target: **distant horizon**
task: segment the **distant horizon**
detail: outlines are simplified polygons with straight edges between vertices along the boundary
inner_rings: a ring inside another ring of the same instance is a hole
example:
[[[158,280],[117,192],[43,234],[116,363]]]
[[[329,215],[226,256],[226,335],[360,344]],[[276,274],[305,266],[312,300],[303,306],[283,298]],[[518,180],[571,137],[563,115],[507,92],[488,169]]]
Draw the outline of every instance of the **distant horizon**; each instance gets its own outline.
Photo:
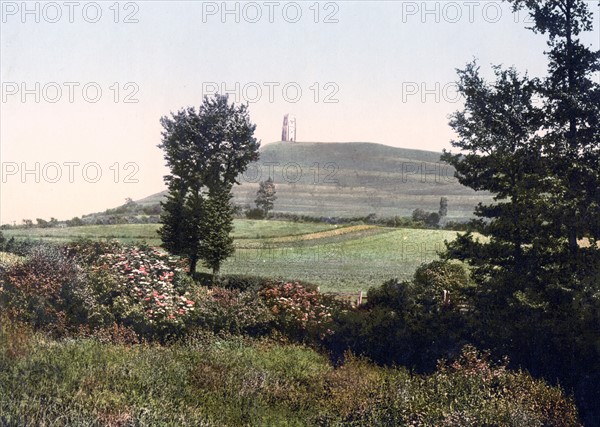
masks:
[[[370,141],[334,141],[330,142],[316,141],[282,141],[280,140],[267,143],[261,142],[260,150],[266,146],[275,144],[286,145],[315,144],[370,144],[377,145],[400,150],[407,150],[435,154],[443,154],[440,152],[415,148],[394,146]],[[37,214],[32,214],[9,222],[3,220],[0,225],[8,224],[9,225],[22,225],[22,220],[27,219],[34,221],[38,218],[46,220],[50,220],[50,217],[44,217]],[[125,204],[125,202],[114,206],[108,207],[98,211],[93,212],[89,212],[62,218],[55,217],[58,221],[63,222],[76,217],[82,217],[105,211],[103,210],[116,208]],[[133,201],[137,202],[154,196],[155,195],[166,191],[166,187],[163,182],[163,189],[158,191],[154,191],[142,197],[132,198]]]
[[[251,3],[189,2],[162,2],[92,3],[70,9],[59,3],[33,3],[21,11],[21,2],[2,2],[0,34],[0,73],[3,99],[0,105],[0,156],[2,171],[0,198],[0,223],[17,221],[30,216],[67,218],[117,205],[127,197],[138,199],[160,187],[167,170],[159,145],[161,137],[160,118],[187,106],[199,107],[205,94],[230,93],[231,101],[249,103],[250,119],[257,125],[255,135],[261,141],[276,141],[281,135],[283,114],[289,113],[297,118],[297,140],[327,142],[368,141],[393,147],[438,152],[449,148],[455,135],[448,124],[448,116],[463,104],[456,92],[457,71],[476,58],[486,79],[493,78],[491,64],[502,64],[541,78],[547,73],[546,36],[528,31],[528,16],[512,12],[508,3],[494,0],[485,2],[401,1],[291,3]],[[600,50],[599,31],[581,33],[584,43]],[[590,4],[596,19],[599,15],[597,1]]]

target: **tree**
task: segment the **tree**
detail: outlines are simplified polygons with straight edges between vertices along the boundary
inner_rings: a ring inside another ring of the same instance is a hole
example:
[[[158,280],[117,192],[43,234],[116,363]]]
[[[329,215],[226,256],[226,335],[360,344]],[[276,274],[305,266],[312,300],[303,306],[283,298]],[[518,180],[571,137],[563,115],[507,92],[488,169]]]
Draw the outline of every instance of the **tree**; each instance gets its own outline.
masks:
[[[490,237],[490,241],[485,243],[475,240],[471,234],[462,237],[449,246],[451,256],[467,261],[481,268],[475,272],[489,278],[490,270],[514,272],[524,266],[522,256],[524,246],[532,244],[541,230],[543,219],[540,215],[544,168],[536,134],[542,122],[541,110],[532,104],[538,82],[527,77],[520,77],[515,69],[503,70],[499,67],[494,67],[496,81],[490,85],[480,76],[479,68],[473,61],[463,70],[459,70],[459,91],[465,96],[465,109],[451,115],[450,125],[459,136],[451,144],[467,153],[454,155],[445,152],[441,159],[456,167],[456,176],[461,184],[477,190],[489,191],[494,194],[494,203],[488,205],[478,204],[474,215],[484,219],[476,223],[478,232]]]
[[[66,220],[66,223],[67,227],[71,227],[84,225],[84,223],[79,217],[75,217],[70,220]]]
[[[430,212],[427,216],[426,221],[425,221],[427,225],[432,227],[436,227],[439,225],[440,217],[438,213],[436,212]]]
[[[431,227],[437,227],[439,223],[440,219],[440,215],[435,212],[428,212],[421,208],[418,208],[413,211],[412,216],[413,221],[417,222],[421,222]]]
[[[476,284],[473,314],[484,346],[494,349],[499,354],[509,354],[513,362],[552,381],[559,378],[562,383],[576,390],[576,395],[600,393],[596,384],[596,391],[582,393],[582,382],[590,375],[600,377],[600,324],[594,315],[600,308],[597,297],[600,283],[600,252],[596,244],[600,237],[600,85],[593,81],[593,73],[600,70],[600,55],[584,46],[576,37],[583,31],[592,30],[592,16],[584,0],[512,0],[514,10],[528,9],[534,23],[532,31],[548,35],[548,74],[542,80],[519,75],[516,70],[494,67],[495,81],[489,84],[481,76],[475,62],[459,72],[459,90],[465,97],[465,107],[451,116],[450,124],[458,136],[451,144],[462,151],[458,154],[444,153],[442,159],[454,166],[459,182],[476,190],[488,190],[494,195],[494,203],[476,207],[476,230],[489,238],[485,245],[470,233],[460,236],[448,246],[446,257],[459,259],[470,263],[472,276]],[[583,248],[577,241],[586,236],[591,244]],[[535,105],[534,97],[542,101]]]
[[[554,238],[564,241],[573,257],[579,250],[578,239],[586,236],[598,241],[600,234],[600,86],[593,74],[600,70],[600,52],[583,45],[577,37],[584,31],[593,31],[593,16],[589,9],[589,2],[582,0],[512,0],[514,10],[528,9],[534,23],[532,29],[535,33],[548,34],[548,75],[542,82],[539,92],[543,100],[544,118],[541,146],[551,165],[550,175],[551,185],[547,188],[549,213],[548,218],[553,224],[548,230]]]
[[[443,218],[444,218],[447,216],[448,208],[448,198],[446,197],[441,197],[440,200],[440,206],[438,214],[439,214],[440,219]]]
[[[265,219],[268,215],[268,212],[273,209],[274,203],[277,199],[275,185],[271,177],[270,177],[265,181],[261,181],[259,184],[259,188],[255,202],[257,209],[259,209],[263,212],[263,216]]]
[[[233,239],[230,234],[233,228],[233,211],[231,203],[232,196],[230,191],[226,189],[212,189],[205,202],[204,209],[204,217],[202,223],[202,227],[205,231],[199,250],[200,258],[204,260],[205,265],[213,270],[213,280],[217,280],[222,262],[234,253]]]
[[[45,220],[41,218],[37,218],[36,220],[37,224],[37,227],[42,228],[46,228],[50,227],[50,224]]]
[[[413,221],[420,222],[426,222],[428,217],[428,212],[421,208],[416,208],[412,213],[412,217]]]
[[[488,244],[477,243],[470,235],[462,236],[449,246],[449,256],[465,260],[476,266],[474,273],[487,283],[497,281],[504,284],[496,286],[514,302],[514,292],[529,294],[530,304],[539,304],[540,292],[524,292],[540,283],[557,283],[567,270],[580,273],[591,264],[576,255],[580,250],[577,239],[587,236],[593,240],[587,252],[596,252],[595,241],[599,238],[600,212],[600,92],[599,85],[591,81],[591,73],[599,69],[598,52],[591,52],[572,37],[583,30],[591,30],[591,16],[585,2],[578,0],[514,0],[514,9],[528,7],[535,23],[533,31],[550,34],[549,69],[548,77],[542,80],[520,77],[514,69],[504,70],[495,66],[496,82],[492,84],[485,82],[474,62],[459,72],[459,91],[465,96],[465,109],[452,115],[450,124],[459,136],[451,145],[462,150],[462,154],[445,153],[442,158],[456,168],[456,176],[462,184],[477,190],[487,190],[494,194],[495,204],[477,206],[475,213],[480,219],[477,231],[491,238]],[[533,106],[534,95],[543,100],[540,107]]]
[[[162,226],[159,232],[165,249],[174,254],[186,257],[190,263],[190,274],[194,274],[198,260],[202,260],[206,266],[212,268],[214,275],[218,274],[221,262],[233,253],[232,244],[229,236],[232,226],[233,216],[230,202],[232,186],[237,183],[237,176],[244,171],[250,162],[258,160],[258,149],[261,145],[254,137],[255,125],[251,123],[247,106],[230,104],[227,96],[218,94],[211,98],[205,97],[199,109],[189,107],[161,118],[163,129],[160,148],[164,149],[166,161],[171,173],[164,178],[168,188],[167,200],[161,203],[163,210],[161,217]]]

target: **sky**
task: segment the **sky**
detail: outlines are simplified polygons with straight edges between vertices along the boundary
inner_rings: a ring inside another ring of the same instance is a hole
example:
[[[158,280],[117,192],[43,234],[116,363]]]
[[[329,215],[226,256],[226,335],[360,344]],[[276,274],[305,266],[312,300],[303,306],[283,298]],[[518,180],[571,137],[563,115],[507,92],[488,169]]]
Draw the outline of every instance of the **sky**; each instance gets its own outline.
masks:
[[[168,173],[159,145],[162,136],[159,118],[186,106],[200,106],[204,95],[229,92],[231,101],[249,103],[251,119],[257,126],[255,135],[264,145],[280,139],[283,114],[296,116],[298,141],[325,142],[374,142],[393,146],[438,151],[451,148],[453,133],[448,124],[448,115],[461,108],[461,101],[455,90],[456,70],[476,58],[485,76],[491,76],[491,64],[511,66],[534,77],[546,74],[546,37],[526,29],[531,23],[525,12],[512,13],[508,4],[500,1],[432,1],[182,2],[167,1],[97,2],[0,2],[0,78],[2,86],[0,109],[0,223],[22,223],[22,219],[55,218],[62,220],[124,204],[125,198],[140,199],[164,189],[163,176]],[[582,40],[596,50],[600,48],[598,1],[588,2],[596,20],[594,31],[583,35]]]

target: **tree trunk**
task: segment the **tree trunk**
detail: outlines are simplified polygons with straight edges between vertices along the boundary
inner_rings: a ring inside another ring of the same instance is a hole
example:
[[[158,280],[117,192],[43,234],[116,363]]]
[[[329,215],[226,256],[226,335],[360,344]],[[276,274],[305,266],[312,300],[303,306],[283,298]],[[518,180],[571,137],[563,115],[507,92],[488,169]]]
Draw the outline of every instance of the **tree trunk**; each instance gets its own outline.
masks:
[[[197,257],[191,257],[190,260],[190,268],[188,274],[189,276],[193,276],[196,271],[196,270],[198,259]]]
[[[576,255],[578,251],[578,246],[576,230],[573,226],[569,230],[568,235],[569,249],[572,255]]]
[[[213,275],[212,279],[213,285],[215,285],[219,283],[220,279],[220,266],[214,266],[213,269],[212,275]]]

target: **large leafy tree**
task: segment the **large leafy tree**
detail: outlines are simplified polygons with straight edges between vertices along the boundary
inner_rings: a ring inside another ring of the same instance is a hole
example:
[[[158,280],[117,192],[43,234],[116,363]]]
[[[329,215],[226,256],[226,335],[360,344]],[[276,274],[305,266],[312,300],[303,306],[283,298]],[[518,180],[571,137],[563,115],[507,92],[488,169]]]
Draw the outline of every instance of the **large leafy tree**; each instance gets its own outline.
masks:
[[[166,163],[171,173],[164,178],[168,188],[167,200],[162,203],[163,211],[161,218],[162,227],[159,231],[164,248],[174,254],[186,257],[190,260],[190,275],[195,271],[198,261],[202,260],[217,275],[222,261],[233,253],[233,243],[229,234],[232,228],[231,190],[239,174],[245,170],[250,162],[257,160],[260,143],[254,137],[255,125],[251,123],[247,106],[229,103],[227,96],[218,94],[213,97],[205,97],[199,109],[189,107],[161,118],[163,129],[160,147],[164,150]]]

